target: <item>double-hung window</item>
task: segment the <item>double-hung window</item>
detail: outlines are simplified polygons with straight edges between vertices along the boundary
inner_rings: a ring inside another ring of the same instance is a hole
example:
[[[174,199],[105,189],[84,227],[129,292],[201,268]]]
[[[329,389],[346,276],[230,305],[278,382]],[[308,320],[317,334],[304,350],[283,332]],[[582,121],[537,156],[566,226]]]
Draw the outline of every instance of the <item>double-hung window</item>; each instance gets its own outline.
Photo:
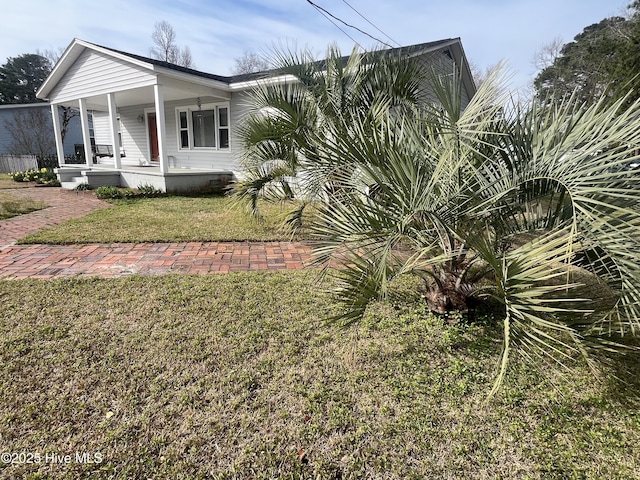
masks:
[[[210,104],[199,107],[179,107],[177,110],[177,117],[178,143],[180,149],[229,149],[229,107],[225,105]]]

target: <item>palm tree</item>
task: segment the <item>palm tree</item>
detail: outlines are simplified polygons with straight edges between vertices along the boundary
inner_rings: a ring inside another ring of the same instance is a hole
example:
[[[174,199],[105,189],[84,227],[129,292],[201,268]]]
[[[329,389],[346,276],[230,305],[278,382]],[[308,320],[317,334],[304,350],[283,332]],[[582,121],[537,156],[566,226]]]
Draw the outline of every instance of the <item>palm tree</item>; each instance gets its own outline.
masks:
[[[235,194],[239,199],[248,200],[254,213],[258,214],[257,199],[279,200],[297,198],[303,201],[299,210],[292,213],[292,218],[300,218],[302,210],[308,202],[317,202],[335,194],[342,188],[337,179],[342,176],[339,172],[320,172],[316,169],[301,168],[301,163],[318,161],[317,148],[325,141],[326,126],[330,124],[333,134],[342,135],[335,131],[339,124],[348,125],[351,118],[366,118],[369,128],[374,128],[378,119],[391,113],[409,115],[415,105],[424,104],[428,99],[424,84],[425,70],[422,64],[403,59],[401,51],[385,52],[361,52],[355,48],[349,57],[343,57],[337,47],[330,47],[324,60],[317,62],[310,53],[277,52],[273,61],[276,81],[263,83],[254,90],[250,102],[251,110],[240,126],[240,136],[244,145],[244,179],[235,185]],[[340,170],[351,168],[346,164],[340,166]],[[299,182],[302,174],[305,182]]]
[[[429,82],[434,102],[415,102],[398,109],[388,108],[387,99],[371,96],[364,109],[355,101],[327,111],[322,104],[307,101],[310,91],[289,86],[280,93],[281,106],[269,118],[268,146],[290,167],[286,174],[301,173],[319,194],[320,205],[312,227],[319,261],[337,267],[325,270],[336,279],[336,293],[345,306],[340,318],[349,322],[360,319],[371,301],[387,296],[392,280],[403,275],[417,275],[424,280],[424,297],[431,311],[468,310],[489,298],[500,304],[504,346],[500,368],[491,395],[500,387],[514,346],[526,359],[563,362],[577,353],[590,360],[593,354],[625,349],[613,336],[640,333],[640,171],[628,167],[636,160],[640,134],[640,101],[623,110],[624,99],[612,104],[603,100],[587,107],[574,97],[525,109],[510,105],[499,69],[486,80],[466,108],[462,108],[459,81],[432,75]],[[293,128],[291,105],[309,105],[310,121],[301,128]],[[371,58],[365,70],[369,76],[378,66]],[[324,85],[328,85],[332,70],[328,68]],[[385,90],[384,76],[377,86]],[[293,92],[305,98],[299,104]],[[291,128],[279,130],[283,121]]]
[[[329,136],[324,157],[357,166],[358,178],[340,180],[352,186],[351,194],[321,208],[315,228],[320,261],[331,260],[340,267],[331,271],[339,283],[338,293],[347,307],[343,319],[360,319],[370,300],[386,296],[390,281],[399,275],[412,274],[425,278],[425,298],[432,311],[467,310],[479,301],[491,298],[502,304],[504,339],[503,361],[492,394],[498,388],[504,376],[513,344],[531,360],[542,353],[561,362],[572,351],[582,354],[615,347],[609,335],[640,332],[640,258],[639,171],[627,168],[637,157],[636,151],[640,137],[640,102],[621,113],[622,100],[610,106],[603,101],[587,108],[572,98],[548,107],[534,107],[528,112],[504,110],[494,80],[481,88],[464,112],[460,108],[459,95],[451,85],[435,82],[434,89],[440,102],[416,121],[390,118],[385,129],[363,131],[356,123],[346,136]],[[374,197],[360,187],[363,177],[377,188]]]

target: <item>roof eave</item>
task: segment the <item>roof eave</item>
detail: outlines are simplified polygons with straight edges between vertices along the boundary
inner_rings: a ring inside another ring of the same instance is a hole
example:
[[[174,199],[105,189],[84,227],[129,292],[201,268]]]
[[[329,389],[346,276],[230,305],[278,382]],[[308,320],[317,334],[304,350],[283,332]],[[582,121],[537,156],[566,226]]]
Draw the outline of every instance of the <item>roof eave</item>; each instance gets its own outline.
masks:
[[[182,72],[154,65],[153,69],[155,72],[164,76],[204,86],[215,88],[220,90],[229,91],[231,90],[229,84],[219,80],[210,79],[184,72]]]
[[[290,74],[285,74],[287,75],[282,75],[270,77],[264,77],[255,79],[232,83],[229,86],[230,90],[236,91],[241,90],[245,90],[257,87],[263,85],[272,85],[298,82],[298,78]]]
[[[467,92],[470,99],[475,94],[477,90],[470,67],[469,62],[464,51],[461,40],[458,38],[456,43],[452,45],[455,60],[459,67],[461,75],[461,79]]]

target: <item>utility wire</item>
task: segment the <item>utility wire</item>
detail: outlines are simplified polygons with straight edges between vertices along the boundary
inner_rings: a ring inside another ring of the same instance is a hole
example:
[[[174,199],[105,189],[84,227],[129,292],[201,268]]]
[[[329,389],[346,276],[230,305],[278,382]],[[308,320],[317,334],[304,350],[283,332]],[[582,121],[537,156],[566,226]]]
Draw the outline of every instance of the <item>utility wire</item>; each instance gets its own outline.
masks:
[[[402,45],[398,42],[388,35],[374,24],[354,7],[348,2],[346,0],[342,0],[343,2],[344,3],[348,6],[356,13],[379,32],[387,38],[398,46],[401,47]]]
[[[375,41],[384,45],[390,48],[394,47],[388,43],[381,40],[375,37],[355,26],[347,23],[343,20],[330,13],[330,12],[316,4],[310,0],[306,0],[307,2],[319,11],[326,17],[328,18],[327,15],[348,27],[353,29],[367,36]],[[343,30],[339,27],[330,19],[331,22],[336,26],[344,33],[361,48],[363,48],[362,46]]]
[[[381,44],[391,49],[395,48],[388,43],[381,40],[373,36],[361,29],[347,23],[343,20],[332,14],[330,12],[316,4],[311,0],[305,0],[317,10],[343,33],[362,49],[365,50],[358,42],[333,21],[334,19],[348,27],[354,29]],[[402,48],[402,45],[381,30],[345,0],[341,0],[372,26],[390,40]],[[427,65],[427,59],[422,58],[420,62],[425,65]],[[458,63],[454,61],[454,69],[459,69]]]
[[[364,50],[364,48],[350,35],[344,30],[336,23],[335,23],[331,17],[334,17],[330,13],[319,7],[309,0],[306,0],[314,7],[338,29],[349,38],[359,47]]]

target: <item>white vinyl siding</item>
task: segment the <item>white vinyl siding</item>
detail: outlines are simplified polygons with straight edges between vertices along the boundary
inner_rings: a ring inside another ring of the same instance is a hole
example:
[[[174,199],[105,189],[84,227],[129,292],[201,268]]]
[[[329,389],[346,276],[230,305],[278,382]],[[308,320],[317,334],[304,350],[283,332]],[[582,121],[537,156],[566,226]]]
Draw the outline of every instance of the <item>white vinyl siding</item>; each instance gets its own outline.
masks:
[[[449,80],[456,78],[461,82],[460,72],[456,63],[452,58],[452,54],[445,51],[437,51],[415,57],[415,61],[421,62],[429,68],[434,74],[448,79]],[[470,100],[468,93],[463,84],[461,87],[461,104],[464,109],[467,106]],[[431,101],[438,103],[438,101],[434,93],[430,91],[428,94]]]
[[[151,108],[151,104],[143,106],[135,106],[119,107],[122,144],[126,157],[122,159],[123,165],[131,164],[132,165],[139,165],[149,160],[147,125],[144,120],[144,107]]]
[[[108,112],[98,111],[93,111],[92,113],[94,132],[95,144],[111,144],[111,140],[110,125],[109,116]]]
[[[95,51],[86,49],[64,75],[50,94],[49,98],[52,103],[59,103],[97,95],[101,95],[141,87],[153,85],[156,81],[156,75],[147,69]]]

